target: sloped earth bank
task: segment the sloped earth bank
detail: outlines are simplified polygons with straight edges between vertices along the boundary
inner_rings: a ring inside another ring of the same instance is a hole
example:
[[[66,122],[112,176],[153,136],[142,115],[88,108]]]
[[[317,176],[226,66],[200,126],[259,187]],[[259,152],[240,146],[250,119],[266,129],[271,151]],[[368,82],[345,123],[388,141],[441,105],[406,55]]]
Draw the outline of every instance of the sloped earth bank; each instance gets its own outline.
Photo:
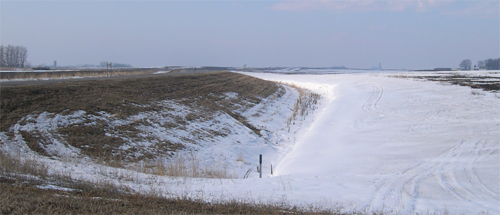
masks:
[[[190,195],[203,199],[198,193],[187,193],[172,188],[182,185],[162,186],[152,182],[163,176],[173,176],[207,178],[257,178],[258,154],[263,154],[267,163],[276,165],[293,146],[295,134],[309,122],[305,119],[317,106],[318,96],[305,91],[240,74],[227,72],[217,73],[163,77],[63,83],[50,85],[37,85],[2,88],[1,139],[1,149],[4,153],[46,164],[49,175],[58,174],[78,180],[129,186],[135,191],[148,194],[155,193],[172,197]],[[272,167],[266,164],[263,171],[270,172]],[[162,177],[166,180],[177,182],[177,178]]]
[[[264,154],[267,160],[275,164],[290,150],[293,135],[300,127],[302,119],[295,119],[290,123],[294,115],[294,108],[300,96],[298,91],[293,88],[235,73],[225,72],[190,75],[182,76],[67,83],[48,85],[9,87],[2,89],[2,149],[15,154],[33,154],[64,161],[101,163],[110,166],[137,170],[163,175],[226,178],[238,178],[257,177],[258,154]],[[266,171],[271,171],[271,166],[265,166]]]

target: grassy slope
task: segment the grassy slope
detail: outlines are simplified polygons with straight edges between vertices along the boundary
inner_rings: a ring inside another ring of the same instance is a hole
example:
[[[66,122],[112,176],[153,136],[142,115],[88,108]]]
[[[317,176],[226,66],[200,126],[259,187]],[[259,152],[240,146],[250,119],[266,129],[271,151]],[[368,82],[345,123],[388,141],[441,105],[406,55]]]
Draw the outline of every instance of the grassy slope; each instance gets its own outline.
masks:
[[[176,76],[170,76],[94,81],[70,82],[47,85],[36,85],[9,87],[2,88],[0,98],[2,111],[0,115],[1,131],[7,131],[9,127],[26,115],[46,111],[52,113],[62,113],[66,111],[84,110],[88,113],[94,113],[98,111],[104,111],[124,117],[143,111],[154,109],[155,106],[143,108],[132,105],[122,107],[122,103],[129,104],[147,105],[155,101],[183,99],[185,104],[190,104],[198,97],[205,98],[196,102],[210,109],[221,107],[214,107],[214,103],[222,99],[217,96],[225,92],[235,92],[240,94],[241,99],[258,102],[260,97],[266,97],[275,92],[278,87],[276,84],[239,74],[227,72]]]
[[[288,211],[295,214],[299,211],[272,205],[260,205],[252,203],[230,202],[207,203],[200,200],[184,199],[185,198],[171,199],[152,196],[148,196],[133,194],[113,193],[106,189],[96,189],[72,191],[48,190],[42,190],[31,184],[16,184],[14,180],[4,179],[0,178],[0,200],[0,213],[3,214],[288,214],[282,211]]]
[[[162,108],[150,104],[162,100],[173,100],[195,107],[204,108],[206,112],[223,111],[245,124],[245,119],[233,111],[235,102],[245,103],[250,107],[278,90],[279,86],[273,83],[238,74],[226,72],[217,73],[150,78],[61,83],[50,85],[37,85],[1,88],[1,131],[9,133],[9,128],[23,117],[29,114],[45,112],[68,114],[77,110],[83,110],[90,114],[102,111],[124,118],[140,112]],[[84,214],[280,214],[314,214],[326,212],[310,209],[292,209],[285,205],[235,201],[206,203],[199,199],[176,198],[172,199],[149,195],[137,195],[109,184],[93,184],[71,180],[68,176],[47,175],[47,167],[34,160],[24,160],[0,153],[0,214],[67,214],[71,213]],[[91,133],[95,141],[112,141],[104,136],[101,128],[82,127],[66,132],[69,144],[72,138],[82,142],[85,138],[81,135]],[[236,92],[239,96],[237,101],[227,102],[221,95],[226,92]],[[42,190],[36,186],[49,184],[72,189],[68,190]],[[23,138],[28,142],[37,143],[37,137],[32,134],[23,134]],[[31,144],[31,148],[43,155],[43,149]],[[139,105],[150,105],[143,108]]]
[[[141,112],[166,110],[156,102],[169,100],[203,111],[202,117],[192,114],[182,118],[173,118],[177,125],[164,125],[168,130],[175,126],[189,124],[192,120],[219,112],[226,113],[252,130],[259,136],[258,130],[248,123],[245,118],[234,111],[237,107],[247,108],[259,103],[261,99],[274,93],[280,88],[277,84],[240,74],[227,72],[216,72],[212,73],[172,76],[166,76],[95,81],[68,82],[48,85],[31,85],[2,88],[0,98],[2,111],[0,115],[1,130],[13,138],[13,133],[10,129],[15,123],[26,124],[21,118],[31,114],[38,114],[45,112],[56,114],[70,114],[81,109],[88,115],[96,115],[105,112],[118,118],[125,119]],[[58,128],[59,137],[64,137],[64,142],[81,149],[84,154],[91,157],[102,159],[115,159],[122,160],[117,151],[127,138],[132,139],[137,139],[138,131],[135,126],[147,125],[148,121],[143,121],[118,127],[113,127],[103,121],[93,121],[94,125],[82,124]],[[44,140],[38,132],[19,132],[32,150],[42,155],[48,155],[39,144],[49,144],[50,140]],[[160,152],[173,151],[184,148],[178,143],[168,143],[162,142]],[[228,100],[223,93],[233,92],[239,94],[236,100]],[[124,132],[129,136],[123,138],[106,135]],[[139,159],[153,158],[153,155],[147,155]],[[124,155],[134,153],[128,151],[121,154]]]

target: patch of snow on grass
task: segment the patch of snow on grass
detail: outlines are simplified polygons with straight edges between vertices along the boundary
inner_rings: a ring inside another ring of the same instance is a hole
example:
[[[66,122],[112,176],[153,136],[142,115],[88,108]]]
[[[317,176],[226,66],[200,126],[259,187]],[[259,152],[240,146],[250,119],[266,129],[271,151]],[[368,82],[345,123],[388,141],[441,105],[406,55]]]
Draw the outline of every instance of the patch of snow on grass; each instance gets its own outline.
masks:
[[[238,97],[238,93],[232,92],[226,92],[223,94],[227,97],[224,99],[237,99]]]
[[[36,187],[40,189],[49,190],[55,190],[64,191],[68,192],[75,191],[75,189],[68,188],[52,185],[37,185]]]
[[[153,74],[163,74],[171,72],[169,71],[158,71]]]

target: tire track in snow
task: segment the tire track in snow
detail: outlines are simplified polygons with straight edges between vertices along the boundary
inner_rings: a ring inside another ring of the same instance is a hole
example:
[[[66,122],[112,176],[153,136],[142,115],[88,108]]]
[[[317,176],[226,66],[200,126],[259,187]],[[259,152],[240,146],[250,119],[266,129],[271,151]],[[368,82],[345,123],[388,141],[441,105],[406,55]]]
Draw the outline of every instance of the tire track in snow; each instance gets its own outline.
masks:
[[[480,179],[474,170],[479,162],[485,158],[489,157],[493,154],[499,150],[496,148],[488,148],[486,140],[476,142],[473,152],[475,156],[473,161],[469,163],[469,168],[464,170],[465,176],[468,179],[469,183],[477,185],[473,191],[481,191],[481,195],[487,194],[487,195],[500,201],[500,193],[496,193],[492,190],[482,183]],[[481,152],[485,152],[482,155]]]
[[[417,98],[411,95],[411,97],[407,103],[406,103],[400,108],[392,112],[383,111],[378,108],[378,103],[382,98],[384,94],[384,88],[378,84],[370,81],[373,89],[371,94],[368,100],[363,104],[362,109],[367,112],[373,112],[378,114],[378,116],[382,117],[386,116],[407,121],[411,121],[418,120],[419,122],[408,127],[408,131],[412,134],[422,134],[433,130],[433,123],[439,120],[441,116],[440,115],[444,110],[438,110],[435,114],[431,107],[436,106],[432,102],[427,99]],[[411,112],[410,108],[421,103],[428,111],[422,116],[415,116],[415,114]],[[356,120],[355,125],[356,128],[361,128],[364,123],[369,119],[366,118]]]
[[[369,82],[372,84],[373,90],[371,95],[369,99],[363,104],[362,109],[369,112],[377,112],[382,113],[378,111],[377,104],[379,102],[383,95],[383,88],[379,85],[373,82]]]
[[[487,140],[483,139],[474,141],[463,139],[431,159],[419,163],[400,172],[394,173],[380,179],[374,183],[376,191],[367,204],[357,204],[363,210],[368,211],[372,209],[378,210],[389,205],[405,213],[415,212],[416,204],[421,195],[421,186],[427,187],[428,181],[441,187],[450,195],[459,200],[475,204],[492,211],[497,211],[496,207],[486,204],[491,199],[500,200],[500,195],[482,183],[480,177],[474,170],[479,167],[478,163],[482,160],[489,157],[498,152],[498,148],[494,146],[487,149]],[[458,126],[462,125],[468,127],[470,131],[474,130],[474,136],[490,137],[491,128],[485,125],[468,125],[464,123],[468,115],[457,115],[451,110],[455,110],[456,101],[428,99],[411,96],[408,101],[394,110],[379,109],[378,104],[384,94],[383,87],[370,81],[373,89],[368,99],[362,106],[362,111],[374,113],[380,117],[391,117],[406,121],[416,121],[408,127],[409,134],[420,136],[432,134],[438,132],[435,127],[449,124]],[[355,127],[360,130],[371,118],[367,117],[355,121]],[[426,111],[413,113],[412,110],[421,110],[424,106]],[[468,105],[463,100],[460,105]]]
[[[480,180],[478,176],[474,171],[475,168],[479,160],[486,158],[496,151],[496,150],[486,148],[486,140],[481,140],[474,142],[465,140],[459,147],[455,148],[449,152],[449,156],[451,155],[453,159],[446,159],[441,162],[439,168],[440,172],[437,176],[442,187],[444,187],[457,198],[465,201],[472,202],[490,210],[496,210],[488,205],[483,204],[485,199],[493,199],[500,200],[500,195],[485,186]],[[459,158],[471,156],[471,153],[474,157],[474,159],[469,159],[469,162],[464,162]],[[486,153],[481,154],[480,151],[485,151]]]
[[[411,97],[410,101],[404,104],[399,108],[391,112],[385,111],[378,108],[378,104],[382,98],[384,94],[384,88],[380,85],[371,81],[370,83],[373,89],[370,96],[366,102],[362,106],[362,110],[368,112],[372,112],[376,113],[381,117],[385,116],[403,120],[422,120],[426,121],[434,119],[436,117],[434,114],[430,113],[432,109],[431,109],[426,105],[424,106],[430,111],[424,115],[426,116],[420,117],[415,117],[413,113],[409,109],[415,105],[415,104],[422,103],[422,99],[414,97],[410,95]],[[356,121],[356,127],[359,128],[359,125],[368,120],[365,118]],[[431,128],[431,124],[425,127]],[[431,104],[426,100],[426,104]]]
[[[376,190],[372,198],[369,203],[360,206],[365,210],[378,209],[382,206],[394,207],[392,209],[400,209],[402,213],[408,213],[415,212],[416,202],[420,195],[419,188],[424,180],[431,178],[436,178],[440,186],[449,192],[456,198],[465,201],[472,202],[490,210],[495,211],[491,206],[484,204],[484,200],[493,198],[494,199],[500,200],[500,195],[494,191],[486,187],[480,180],[478,176],[474,171],[475,166],[480,160],[485,158],[496,152],[495,148],[487,149],[485,140],[474,142],[466,140],[461,140],[453,146],[441,153],[432,160],[422,162],[397,173],[392,174],[381,179],[374,183]],[[472,153],[476,157],[469,162],[462,162],[460,159]],[[393,204],[388,206],[386,203]]]
[[[363,111],[370,112],[375,112],[379,114],[380,115],[384,115],[384,113],[380,112],[378,109],[377,104],[381,99],[383,95],[383,87],[373,82],[369,82],[372,86],[373,89],[370,96],[366,102],[361,107]],[[354,123],[354,127],[358,129],[361,129],[366,123],[369,119],[370,118],[363,118],[356,120]]]
[[[401,172],[392,174],[381,179],[374,183],[376,191],[370,202],[365,206],[365,210],[373,209],[377,210],[379,206],[383,205],[391,207],[394,209],[398,209],[408,211],[408,210],[413,211],[414,207],[413,201],[418,197],[418,189],[420,182],[424,179],[431,177],[431,172],[433,172],[433,166],[427,164],[427,162],[422,162]],[[389,206],[385,204],[389,202]]]

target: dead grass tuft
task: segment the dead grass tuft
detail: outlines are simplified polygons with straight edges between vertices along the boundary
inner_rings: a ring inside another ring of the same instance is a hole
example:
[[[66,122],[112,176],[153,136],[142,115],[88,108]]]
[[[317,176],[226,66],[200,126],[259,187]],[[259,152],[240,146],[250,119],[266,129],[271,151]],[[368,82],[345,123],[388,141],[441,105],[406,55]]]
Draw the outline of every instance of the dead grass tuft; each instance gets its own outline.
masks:
[[[471,93],[472,95],[479,96],[484,96],[485,94],[483,92],[475,90],[472,90]]]
[[[159,159],[155,162],[149,165],[145,165],[133,170],[149,174],[153,174],[162,176],[183,177],[210,178],[215,178],[219,179],[226,178],[237,178],[237,175],[231,174],[228,170],[228,166],[221,159],[215,160],[210,163],[203,162],[197,157],[195,153],[190,153],[186,154],[178,154],[166,160]]]
[[[294,88],[295,89],[299,92],[299,97],[296,101],[294,105],[293,112],[292,116],[287,120],[287,125],[289,126],[295,123],[295,120],[299,119],[300,116],[303,119],[313,111],[317,108],[318,103],[321,99],[321,95],[302,88],[292,84],[285,84],[287,85]]]
[[[115,193],[102,189],[97,192],[89,191],[85,189],[81,190],[65,191],[48,189],[48,190],[40,189],[34,185],[29,184],[25,184],[21,186],[1,182],[0,188],[3,192],[0,193],[0,213],[5,214],[274,214],[278,215],[287,214],[335,214],[327,210],[322,210],[314,211],[314,208],[309,209],[293,207],[276,203],[270,204],[239,200],[206,202],[201,199],[179,198],[168,198],[157,196],[151,196],[135,194]]]
[[[45,164],[40,162],[34,157],[23,157],[19,155],[15,155],[7,154],[1,151],[0,152],[0,171],[1,175],[22,174],[26,174],[43,178],[46,178],[48,175],[48,168]]]

